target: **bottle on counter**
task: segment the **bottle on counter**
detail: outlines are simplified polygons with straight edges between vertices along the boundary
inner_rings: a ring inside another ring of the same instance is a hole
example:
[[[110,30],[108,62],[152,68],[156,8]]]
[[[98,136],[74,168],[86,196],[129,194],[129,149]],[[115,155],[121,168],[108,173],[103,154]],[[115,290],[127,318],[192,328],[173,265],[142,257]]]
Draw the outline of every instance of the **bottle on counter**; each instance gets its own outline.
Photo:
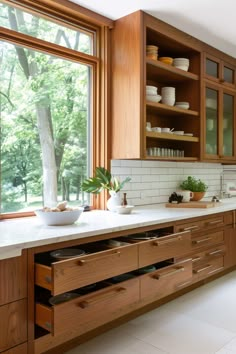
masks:
[[[123,197],[122,200],[121,205],[124,206],[128,205],[127,198],[126,197],[127,193],[123,193]]]

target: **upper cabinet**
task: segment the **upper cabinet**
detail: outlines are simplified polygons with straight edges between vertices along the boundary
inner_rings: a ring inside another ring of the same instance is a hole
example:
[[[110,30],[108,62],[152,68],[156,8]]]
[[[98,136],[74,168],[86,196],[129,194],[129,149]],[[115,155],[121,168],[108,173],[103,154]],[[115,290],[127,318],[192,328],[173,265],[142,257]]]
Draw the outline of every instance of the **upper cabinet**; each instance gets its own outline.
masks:
[[[204,158],[208,160],[215,160],[218,162],[234,162],[236,158],[235,143],[234,144],[235,130],[236,96],[235,83],[235,68],[231,65],[226,63],[207,54],[204,54],[204,77],[203,84],[204,112],[203,116],[204,118],[203,127],[204,135],[202,140],[204,149]]]
[[[235,69],[233,65],[233,59],[224,60],[229,57],[222,53],[220,59],[211,53],[221,53],[179,30],[141,11],[137,11],[116,21],[112,33],[112,100],[111,159],[147,159],[192,161],[196,160],[229,162],[234,161],[235,157],[234,137],[235,133]],[[188,60],[189,65],[185,68],[182,64],[168,59],[184,58]],[[210,54],[206,54],[206,48],[210,48]],[[188,102],[187,106],[181,103]]]

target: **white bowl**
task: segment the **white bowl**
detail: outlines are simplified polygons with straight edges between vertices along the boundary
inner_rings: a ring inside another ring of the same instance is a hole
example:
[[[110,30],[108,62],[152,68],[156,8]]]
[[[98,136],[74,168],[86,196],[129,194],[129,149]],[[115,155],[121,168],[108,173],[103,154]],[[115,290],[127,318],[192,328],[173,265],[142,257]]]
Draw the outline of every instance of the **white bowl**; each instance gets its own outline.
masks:
[[[184,135],[184,131],[173,131],[173,134],[180,135]]]
[[[161,102],[159,101],[163,98],[159,95],[146,95],[146,100],[148,101],[157,102],[155,103]]]
[[[174,106],[175,102],[175,97],[166,97],[162,96],[162,103],[170,106]]]
[[[78,220],[84,209],[85,208],[80,207],[71,211],[56,212],[48,211],[44,211],[43,209],[37,210],[35,210],[35,214],[40,218],[43,223],[49,226],[53,226],[70,225],[74,223],[74,222]]]
[[[149,85],[146,85],[146,90],[151,90],[156,92],[157,91],[157,87]]]
[[[189,109],[189,102],[176,102],[175,105],[176,107],[184,109]]]
[[[117,205],[116,210],[118,214],[130,214],[134,207],[135,206],[129,205],[125,205],[127,206],[118,206]]]
[[[170,128],[161,128],[161,132],[169,133],[170,132]]]
[[[184,71],[188,71],[189,67],[188,65],[178,65],[176,64],[173,66]]]

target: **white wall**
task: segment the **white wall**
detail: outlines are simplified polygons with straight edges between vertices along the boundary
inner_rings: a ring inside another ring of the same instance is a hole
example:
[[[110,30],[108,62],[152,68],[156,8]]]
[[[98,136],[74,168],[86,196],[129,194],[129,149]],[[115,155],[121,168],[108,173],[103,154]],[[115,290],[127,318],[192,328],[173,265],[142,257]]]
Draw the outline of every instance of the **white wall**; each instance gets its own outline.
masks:
[[[131,181],[125,185],[124,189],[120,192],[127,192],[127,199],[129,204],[136,205],[141,205],[161,203],[167,202],[171,193],[177,190],[180,182],[190,175],[200,178],[209,186],[205,198],[219,194],[220,188],[220,177],[224,168],[221,164],[211,163],[172,162],[158,161],[122,160],[111,160],[111,174],[118,177],[122,180],[127,176],[131,176]],[[225,179],[227,179],[229,174],[225,175]],[[225,166],[225,168],[232,168],[232,166],[229,167]]]

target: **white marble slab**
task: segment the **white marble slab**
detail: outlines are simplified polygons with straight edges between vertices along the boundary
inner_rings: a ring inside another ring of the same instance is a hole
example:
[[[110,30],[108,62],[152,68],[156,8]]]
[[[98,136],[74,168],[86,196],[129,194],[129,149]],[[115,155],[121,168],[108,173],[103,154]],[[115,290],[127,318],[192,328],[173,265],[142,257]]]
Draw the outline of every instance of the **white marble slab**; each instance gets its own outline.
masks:
[[[155,205],[139,207],[135,207],[133,211],[130,215],[122,215],[106,211],[99,210],[83,213],[80,218],[75,224],[68,226],[44,226],[37,217],[32,217],[10,220],[0,221],[0,259],[10,258],[21,254],[22,249],[34,247],[49,244],[89,237],[112,232],[131,229],[139,227],[158,224],[180,220],[188,218],[203,216],[236,209],[236,199],[231,198],[226,200],[212,208],[201,209],[195,208],[183,208],[179,209],[171,208],[166,208],[165,205]]]

